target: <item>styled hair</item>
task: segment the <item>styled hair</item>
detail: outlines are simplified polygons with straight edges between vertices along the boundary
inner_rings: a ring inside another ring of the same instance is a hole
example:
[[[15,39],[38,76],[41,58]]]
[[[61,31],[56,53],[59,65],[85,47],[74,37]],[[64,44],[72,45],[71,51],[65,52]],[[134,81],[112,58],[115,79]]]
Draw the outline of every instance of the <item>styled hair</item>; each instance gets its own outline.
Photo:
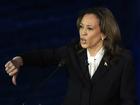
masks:
[[[99,24],[101,32],[106,36],[106,37],[103,42],[103,45],[106,51],[110,53],[111,55],[115,55],[115,54],[119,53],[119,45],[121,41],[121,39],[120,30],[118,25],[112,13],[108,8],[98,7],[96,8],[89,8],[80,12],[80,14],[77,20],[77,26],[78,30],[80,28],[80,24],[82,19],[84,15],[88,14],[92,14],[96,15],[99,20]]]

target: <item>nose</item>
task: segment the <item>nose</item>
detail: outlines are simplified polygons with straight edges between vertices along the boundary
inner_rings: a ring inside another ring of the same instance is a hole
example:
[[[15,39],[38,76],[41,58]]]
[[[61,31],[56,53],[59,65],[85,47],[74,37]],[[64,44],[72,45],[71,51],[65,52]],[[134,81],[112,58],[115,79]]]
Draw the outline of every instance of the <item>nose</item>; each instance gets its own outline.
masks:
[[[87,34],[87,29],[83,29],[81,32],[81,35],[86,36]]]

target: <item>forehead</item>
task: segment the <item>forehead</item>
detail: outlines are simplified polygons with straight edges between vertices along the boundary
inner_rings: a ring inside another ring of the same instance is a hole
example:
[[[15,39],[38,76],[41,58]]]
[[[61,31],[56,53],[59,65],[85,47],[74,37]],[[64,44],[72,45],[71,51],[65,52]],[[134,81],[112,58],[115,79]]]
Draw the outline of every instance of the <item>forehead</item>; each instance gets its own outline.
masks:
[[[89,13],[91,14],[85,14],[82,19],[81,22],[82,24],[93,25],[99,24],[99,20],[95,14]]]

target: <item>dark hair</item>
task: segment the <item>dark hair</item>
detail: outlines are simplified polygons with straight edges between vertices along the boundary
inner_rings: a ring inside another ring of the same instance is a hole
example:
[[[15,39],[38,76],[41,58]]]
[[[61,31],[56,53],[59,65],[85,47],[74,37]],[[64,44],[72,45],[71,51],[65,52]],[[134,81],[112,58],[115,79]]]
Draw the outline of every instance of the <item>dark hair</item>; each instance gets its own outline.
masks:
[[[106,37],[104,40],[103,45],[106,50],[106,51],[110,52],[111,55],[115,55],[115,54],[119,53],[119,45],[121,41],[121,39],[120,30],[118,25],[112,13],[109,9],[101,7],[96,7],[98,8],[91,8],[81,11],[81,12],[77,20],[77,27],[79,30],[80,24],[82,19],[85,14],[92,14],[96,15],[99,20],[99,24],[101,31]]]

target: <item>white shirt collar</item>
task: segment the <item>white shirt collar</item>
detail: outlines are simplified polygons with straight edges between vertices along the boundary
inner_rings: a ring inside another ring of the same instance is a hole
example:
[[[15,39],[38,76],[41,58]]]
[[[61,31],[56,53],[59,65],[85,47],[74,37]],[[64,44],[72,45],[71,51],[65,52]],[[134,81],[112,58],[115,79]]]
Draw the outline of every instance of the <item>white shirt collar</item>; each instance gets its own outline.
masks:
[[[94,56],[91,56],[88,50],[87,49],[87,54],[88,62],[89,66],[88,64],[89,72],[90,76],[92,77],[97,69],[100,63],[102,58],[103,58],[104,52],[105,51],[103,47],[97,52],[98,53]]]
[[[95,60],[99,60],[99,62],[102,58],[104,54],[104,48],[102,47],[96,54],[95,56],[91,56],[88,50],[87,51],[87,55],[88,61],[89,63],[94,61]]]

